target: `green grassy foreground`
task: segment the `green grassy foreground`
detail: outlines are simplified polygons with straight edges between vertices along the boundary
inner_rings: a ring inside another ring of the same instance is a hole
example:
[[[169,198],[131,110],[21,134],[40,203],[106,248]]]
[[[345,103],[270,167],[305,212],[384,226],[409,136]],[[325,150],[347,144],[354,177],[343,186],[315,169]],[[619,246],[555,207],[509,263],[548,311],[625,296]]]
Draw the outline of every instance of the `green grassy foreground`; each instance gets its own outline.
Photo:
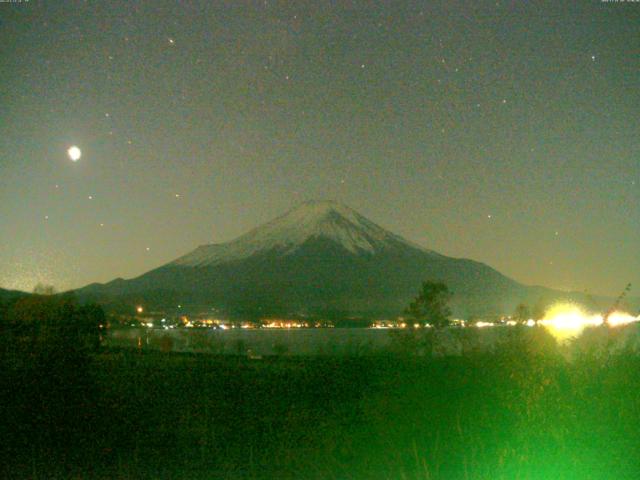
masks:
[[[453,358],[427,358],[398,355],[353,357],[269,358],[262,360],[196,355],[108,351],[87,356],[52,353],[3,369],[1,380],[3,478],[270,479],[638,479],[640,474],[640,357],[629,355],[611,356],[605,360],[587,357],[569,364],[548,345],[543,352],[517,339],[493,353]]]

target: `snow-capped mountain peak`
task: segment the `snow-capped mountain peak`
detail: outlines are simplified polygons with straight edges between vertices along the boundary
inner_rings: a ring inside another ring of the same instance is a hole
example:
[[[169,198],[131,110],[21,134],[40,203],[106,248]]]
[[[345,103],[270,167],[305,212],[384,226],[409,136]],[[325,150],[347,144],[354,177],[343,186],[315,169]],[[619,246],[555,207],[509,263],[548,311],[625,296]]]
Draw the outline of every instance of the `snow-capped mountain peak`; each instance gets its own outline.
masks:
[[[330,239],[353,254],[371,254],[403,244],[416,248],[401,238],[376,225],[349,207],[333,201],[308,201],[266,224],[256,228],[228,243],[205,245],[174,261],[172,265],[191,266],[211,266],[248,257],[257,253],[276,250],[284,254],[292,253],[309,239],[318,238]]]

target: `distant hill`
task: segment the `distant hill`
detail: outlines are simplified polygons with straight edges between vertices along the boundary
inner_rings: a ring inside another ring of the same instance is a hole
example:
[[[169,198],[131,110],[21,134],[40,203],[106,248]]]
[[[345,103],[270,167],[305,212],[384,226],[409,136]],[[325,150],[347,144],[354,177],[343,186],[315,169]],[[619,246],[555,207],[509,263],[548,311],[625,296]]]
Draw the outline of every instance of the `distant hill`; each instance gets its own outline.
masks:
[[[93,284],[75,291],[82,298],[113,306],[130,306],[141,303],[150,308],[177,311],[214,310],[230,316],[308,315],[340,318],[357,316],[376,317],[398,316],[415,295],[424,280],[444,281],[454,293],[452,304],[455,315],[466,317],[511,313],[518,302],[542,306],[563,297],[602,307],[608,300],[600,297],[590,298],[584,294],[559,292],[542,287],[524,286],[486,265],[472,260],[448,257],[410,242],[380,227],[348,207],[338,203],[322,201],[306,203],[228,243],[204,245],[169,263],[130,280],[118,279],[105,284]]]
[[[3,302],[11,300],[17,298],[30,295],[29,293],[21,291],[13,290],[8,290],[0,288],[0,302]]]

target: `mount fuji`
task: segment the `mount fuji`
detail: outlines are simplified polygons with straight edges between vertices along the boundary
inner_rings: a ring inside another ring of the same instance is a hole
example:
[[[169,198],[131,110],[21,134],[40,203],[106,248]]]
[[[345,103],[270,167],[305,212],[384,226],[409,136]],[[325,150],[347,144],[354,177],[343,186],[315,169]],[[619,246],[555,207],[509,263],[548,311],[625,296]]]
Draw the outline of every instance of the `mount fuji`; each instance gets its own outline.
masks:
[[[420,248],[378,226],[350,208],[336,202],[324,201],[309,201],[264,225],[253,230],[229,243],[205,245],[171,263],[172,265],[197,267],[218,265],[232,261],[244,259],[263,252],[276,252],[282,256],[292,255],[304,248],[308,241],[322,239],[330,242],[352,255],[373,255],[404,248]]]
[[[75,291],[81,298],[109,305],[129,306],[142,303],[151,308],[170,310],[180,304],[184,311],[209,311],[213,308],[231,317],[248,317],[282,315],[296,315],[332,318],[397,316],[414,296],[424,280],[444,281],[454,293],[452,304],[454,314],[465,316],[511,313],[518,302],[539,302],[559,294],[546,288],[525,286],[476,261],[448,257],[417,245],[382,228],[347,206],[332,201],[313,201],[304,203],[272,221],[249,232],[228,243],[204,245],[169,263],[130,280],[118,279],[105,284],[93,284]]]

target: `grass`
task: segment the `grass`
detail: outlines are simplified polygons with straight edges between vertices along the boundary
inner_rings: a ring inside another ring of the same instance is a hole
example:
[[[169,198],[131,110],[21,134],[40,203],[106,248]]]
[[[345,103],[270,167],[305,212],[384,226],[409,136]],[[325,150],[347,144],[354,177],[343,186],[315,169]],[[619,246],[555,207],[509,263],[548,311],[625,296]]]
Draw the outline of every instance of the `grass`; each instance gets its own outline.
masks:
[[[494,352],[442,358],[389,355],[350,357],[276,357],[255,361],[240,357],[109,350],[84,360],[79,357],[4,369],[1,401],[4,407],[2,452],[6,478],[337,479],[531,479],[635,479],[640,477],[640,357],[621,353],[605,359],[586,355],[577,362],[569,362],[548,346],[542,351],[516,339]]]

